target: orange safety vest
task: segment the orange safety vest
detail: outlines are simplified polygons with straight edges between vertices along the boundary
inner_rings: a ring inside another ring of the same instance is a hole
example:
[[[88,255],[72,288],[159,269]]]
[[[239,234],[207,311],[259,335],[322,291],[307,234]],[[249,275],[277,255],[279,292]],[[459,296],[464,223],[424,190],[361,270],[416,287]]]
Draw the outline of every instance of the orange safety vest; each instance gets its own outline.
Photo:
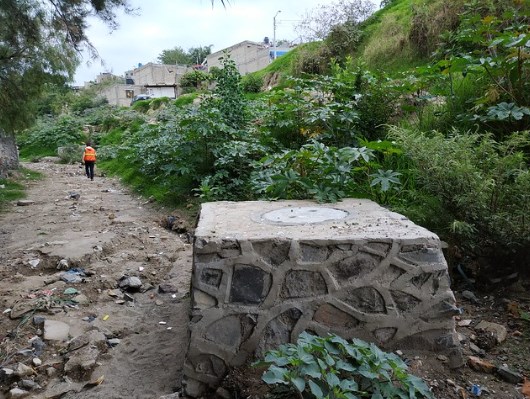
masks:
[[[96,160],[96,153],[95,149],[89,146],[88,145],[85,149],[84,154],[84,158],[83,158],[85,162],[95,162]]]

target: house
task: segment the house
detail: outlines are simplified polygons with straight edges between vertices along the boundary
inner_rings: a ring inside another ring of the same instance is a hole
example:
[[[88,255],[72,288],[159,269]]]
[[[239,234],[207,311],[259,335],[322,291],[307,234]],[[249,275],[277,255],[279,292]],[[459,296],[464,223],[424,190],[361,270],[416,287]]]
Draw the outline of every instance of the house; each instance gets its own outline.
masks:
[[[238,70],[241,75],[245,75],[262,69],[269,65],[274,57],[274,51],[276,51],[276,57],[284,54],[291,49],[287,48],[277,48],[275,49],[268,44],[255,42],[247,40],[211,54],[207,58],[207,62],[209,71],[213,67],[222,67],[222,60],[225,52],[229,53],[231,58],[235,63]]]
[[[111,105],[124,106],[129,106],[133,98],[139,94],[148,94],[153,97],[164,97],[175,98],[181,94],[181,90],[179,86],[180,78],[190,69],[185,66],[148,63],[144,65],[139,64],[138,68],[125,72],[124,79],[111,85],[102,85],[100,94],[106,98]],[[109,79],[101,79],[102,82]]]

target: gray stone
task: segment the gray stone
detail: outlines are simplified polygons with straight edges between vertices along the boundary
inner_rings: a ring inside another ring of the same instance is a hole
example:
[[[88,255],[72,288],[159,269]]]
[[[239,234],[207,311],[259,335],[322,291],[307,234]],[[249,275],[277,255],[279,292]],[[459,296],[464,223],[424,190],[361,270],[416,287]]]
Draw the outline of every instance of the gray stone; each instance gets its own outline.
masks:
[[[124,289],[131,290],[139,290],[142,286],[142,284],[141,279],[135,276],[125,276],[127,277],[122,277],[122,278],[119,283],[119,287]]]
[[[158,399],[177,399],[181,398],[180,393],[177,392],[172,394],[160,396]]]
[[[119,345],[121,343],[121,339],[117,338],[112,338],[107,341],[110,346],[113,347]]]
[[[282,288],[281,297],[285,299],[292,298],[298,298],[322,295],[324,295],[328,292],[326,283],[321,273],[302,270],[290,270],[286,276]]]
[[[389,328],[382,328],[376,329],[373,333],[374,336],[380,344],[384,344],[392,339],[393,339],[397,332],[397,328],[391,327],[387,327]]]
[[[403,312],[408,312],[419,304],[422,301],[410,294],[403,292],[399,291],[391,290],[391,294],[393,299],[396,304],[397,309]]]
[[[46,340],[59,341],[63,341],[68,339],[70,329],[69,325],[63,322],[59,321],[46,319],[44,323],[44,339]]]
[[[161,283],[163,284],[159,284],[159,288],[158,289],[159,293],[177,293],[178,289],[174,285],[167,283]]]
[[[15,375],[21,378],[33,375],[35,374],[35,371],[30,367],[22,363],[18,363],[16,368],[15,371]]]
[[[41,387],[39,384],[32,380],[28,379],[23,379],[18,383],[19,387],[20,387],[27,390],[33,390],[40,389]]]
[[[326,246],[318,246],[304,243],[300,243],[301,259],[302,262],[315,263],[319,263],[323,262],[327,260],[330,254],[330,249]]]
[[[510,383],[515,384],[522,383],[523,381],[523,376],[519,373],[512,370],[507,367],[503,366],[496,368],[496,370],[497,374],[504,380]]]
[[[379,266],[381,259],[379,256],[361,252],[353,256],[347,257],[339,261],[330,267],[330,269],[335,277],[342,285],[349,280],[359,278],[371,272]]]
[[[206,309],[212,308],[216,306],[217,306],[217,299],[206,293],[202,291],[195,289],[193,292],[193,305],[195,308]]]
[[[85,346],[71,353],[69,358],[64,367],[64,373],[77,380],[87,380],[90,376],[90,371],[94,369],[100,352],[96,347],[90,346]]]
[[[222,270],[209,268],[206,268],[201,271],[200,277],[200,281],[205,284],[208,285],[218,288],[221,282],[222,277],[223,273]]]
[[[399,255],[401,258],[411,263],[417,265],[426,264],[439,264],[444,262],[443,254],[439,248],[431,248],[420,246],[422,248],[418,248],[418,246],[403,246],[402,251]]]
[[[257,357],[261,357],[269,350],[277,348],[279,345],[287,343],[291,341],[291,332],[302,314],[300,310],[295,308],[293,308],[284,312],[277,317],[270,321],[264,331],[257,349],[256,351]]]
[[[507,336],[507,331],[506,327],[496,323],[489,322],[482,320],[479,324],[475,326],[475,330],[480,331],[484,331],[493,334],[497,342],[500,343],[504,342]]]
[[[18,200],[17,202],[17,206],[29,206],[35,204],[35,201],[31,200]]]
[[[314,321],[319,323],[332,329],[344,329],[348,330],[356,327],[361,323],[356,318],[332,305],[328,304],[322,304],[315,313],[313,317]]]
[[[8,396],[9,399],[22,398],[27,396],[30,394],[29,392],[19,388],[14,388],[9,391]]]
[[[231,393],[229,391],[222,387],[220,387],[216,390],[216,394],[218,398],[223,399],[231,399],[232,397]]]
[[[288,259],[289,252],[290,248],[290,242],[286,241],[273,240],[271,241],[259,241],[253,243],[253,248],[259,256],[261,256],[264,261],[268,263],[272,266],[277,266],[279,265]]]
[[[205,335],[206,339],[231,348],[235,349],[240,345],[242,332],[239,317],[235,316],[228,316],[217,321],[210,325]]]
[[[44,350],[44,349],[46,345],[43,340],[39,337],[34,337],[31,341],[31,343],[34,353],[36,356],[40,356]]]
[[[46,319],[45,317],[41,316],[34,316],[32,320],[34,326],[39,327],[37,328],[42,328]]]
[[[84,306],[89,305],[90,302],[87,296],[83,294],[79,294],[72,298],[72,300],[80,305]]]
[[[338,297],[348,304],[362,312],[367,313],[386,313],[386,308],[384,299],[380,293],[373,287],[362,287],[351,290],[346,290],[343,292],[338,294]]]
[[[271,279],[269,274],[257,267],[241,264],[236,264],[234,267],[230,295],[230,303],[253,304],[258,304],[262,302],[269,292],[271,284]]]
[[[462,293],[462,297],[468,300],[473,303],[478,304],[479,302],[479,300],[474,293],[468,290],[464,290]]]

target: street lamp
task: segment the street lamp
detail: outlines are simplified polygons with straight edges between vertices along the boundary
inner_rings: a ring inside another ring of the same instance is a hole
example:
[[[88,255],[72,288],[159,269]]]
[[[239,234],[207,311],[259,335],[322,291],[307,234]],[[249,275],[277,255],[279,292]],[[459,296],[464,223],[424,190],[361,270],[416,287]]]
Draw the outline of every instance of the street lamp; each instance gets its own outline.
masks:
[[[275,15],[274,14],[273,21],[273,44],[274,48],[273,53],[273,60],[275,60],[277,56],[276,35],[276,19],[277,15],[282,11],[280,10],[279,9]]]

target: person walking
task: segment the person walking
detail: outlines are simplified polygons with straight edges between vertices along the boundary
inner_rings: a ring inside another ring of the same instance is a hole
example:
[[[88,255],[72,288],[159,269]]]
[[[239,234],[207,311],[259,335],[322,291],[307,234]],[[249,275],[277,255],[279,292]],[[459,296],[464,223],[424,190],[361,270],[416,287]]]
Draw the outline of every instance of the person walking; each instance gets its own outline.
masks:
[[[94,166],[96,162],[96,153],[95,149],[91,147],[91,143],[86,141],[86,145],[83,153],[83,157],[82,162],[85,166],[85,170],[87,178],[90,178],[92,182],[94,179]]]

